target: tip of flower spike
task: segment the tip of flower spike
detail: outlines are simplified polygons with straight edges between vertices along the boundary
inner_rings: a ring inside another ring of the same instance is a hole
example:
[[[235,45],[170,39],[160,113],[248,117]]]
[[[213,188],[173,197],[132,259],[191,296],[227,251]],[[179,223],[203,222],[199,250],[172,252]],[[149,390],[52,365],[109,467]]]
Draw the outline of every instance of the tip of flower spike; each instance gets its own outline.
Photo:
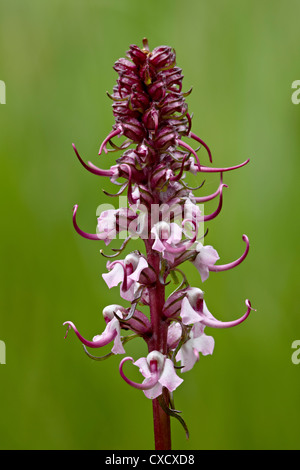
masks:
[[[143,41],[143,47],[145,51],[149,51],[149,47],[148,40],[147,38],[143,38],[142,43]]]

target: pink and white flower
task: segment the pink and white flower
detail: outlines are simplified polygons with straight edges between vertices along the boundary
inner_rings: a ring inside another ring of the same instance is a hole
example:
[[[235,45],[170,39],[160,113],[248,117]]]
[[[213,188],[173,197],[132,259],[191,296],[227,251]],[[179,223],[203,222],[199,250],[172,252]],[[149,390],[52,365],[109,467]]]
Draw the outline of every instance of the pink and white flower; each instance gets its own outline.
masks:
[[[158,351],[152,351],[145,357],[143,357],[134,362],[133,357],[127,357],[122,360],[119,368],[122,378],[130,385],[138,389],[143,390],[146,397],[153,400],[162,394],[163,387],[167,388],[171,393],[184,381],[176,374],[172,360],[168,358]],[[126,377],[123,371],[123,366],[126,361],[131,361],[134,365],[138,367],[145,379],[142,384],[135,383]]]
[[[127,231],[129,227],[131,222],[137,218],[137,214],[130,209],[126,208],[122,208],[118,209],[109,209],[101,213],[97,220],[97,235],[100,240],[103,240],[106,246],[112,241],[110,240],[116,239],[118,233],[123,231]]]
[[[246,313],[241,317],[235,320],[231,321],[226,321],[224,322],[216,319],[209,311],[203,298],[203,292],[199,289],[192,288],[194,289],[189,290],[187,294],[183,299],[181,305],[181,309],[180,316],[182,320],[183,324],[187,325],[196,323],[201,322],[202,325],[208,326],[214,328],[228,328],[239,325],[241,323],[248,317],[250,313],[253,309],[249,300],[248,299],[245,301],[247,308]]]
[[[102,274],[104,280],[109,288],[114,287],[121,283],[120,292],[121,297],[126,300],[133,301],[135,297],[135,294],[140,284],[139,283],[140,276],[143,270],[148,267],[148,263],[144,257],[136,253],[131,253],[126,256],[124,260],[117,260],[113,262],[108,262],[107,267],[111,272]]]
[[[151,228],[151,233],[154,239],[154,242],[152,246],[152,249],[161,253],[164,258],[172,262],[174,261],[175,257],[174,255],[183,251],[183,250],[175,246],[181,242],[182,236],[182,229],[175,223],[169,223],[162,221],[154,225],[152,229]]]
[[[64,322],[63,325],[67,325],[67,331],[65,337],[66,339],[69,329],[72,328],[76,335],[83,344],[91,348],[99,348],[107,345],[113,341],[114,343],[111,352],[114,354],[124,354],[125,352],[124,348],[122,344],[120,333],[120,324],[118,318],[113,314],[116,313],[122,319],[125,312],[125,310],[122,306],[116,305],[111,305],[104,308],[103,313],[104,318],[106,323],[106,327],[104,331],[99,335],[93,337],[92,341],[85,339],[78,331],[76,327],[73,322],[69,321]]]

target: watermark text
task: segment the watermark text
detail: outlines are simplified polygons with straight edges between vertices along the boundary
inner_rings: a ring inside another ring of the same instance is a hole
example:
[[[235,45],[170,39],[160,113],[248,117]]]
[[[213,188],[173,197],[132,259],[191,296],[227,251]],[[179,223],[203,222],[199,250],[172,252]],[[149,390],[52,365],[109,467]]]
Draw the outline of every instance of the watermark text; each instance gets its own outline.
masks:
[[[300,340],[294,340],[291,346],[295,351],[293,352],[291,357],[292,363],[296,365],[300,364]]]
[[[6,104],[6,86],[4,81],[0,80],[0,104]]]
[[[0,364],[6,364],[6,346],[4,341],[0,340]]]
[[[300,103],[300,80],[294,80],[291,86],[292,89],[296,89],[297,90],[293,92],[291,96],[292,103],[296,105]]]

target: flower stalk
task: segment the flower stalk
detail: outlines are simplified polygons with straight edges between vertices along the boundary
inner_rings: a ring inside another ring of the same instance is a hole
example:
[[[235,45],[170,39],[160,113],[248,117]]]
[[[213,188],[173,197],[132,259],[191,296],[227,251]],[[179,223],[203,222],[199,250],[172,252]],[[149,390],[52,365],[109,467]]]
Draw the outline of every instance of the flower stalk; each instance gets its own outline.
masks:
[[[102,211],[98,218],[96,233],[88,233],[79,227],[77,220],[77,204],[73,210],[73,224],[77,233],[88,240],[103,241],[106,246],[125,232],[126,236],[119,249],[113,247],[111,255],[100,251],[107,259],[107,272],[101,276],[109,289],[119,288],[123,305],[108,305],[103,310],[105,327],[102,333],[89,340],[83,337],[72,321],[66,321],[67,331],[72,328],[90,358],[99,361],[117,354],[125,354],[125,344],[137,337],[143,338],[147,347],[147,355],[136,360],[126,356],[120,361],[119,372],[122,379],[152,401],[155,450],[171,450],[171,433],[170,418],[175,417],[182,425],[188,438],[188,429],[179,411],[174,408],[173,393],[183,382],[182,375],[193,368],[201,356],[213,354],[214,339],[203,331],[207,328],[227,328],[236,326],[244,322],[252,310],[250,301],[246,300],[247,312],[239,318],[224,322],[217,319],[210,313],[204,299],[204,293],[199,287],[191,287],[181,265],[190,262],[198,269],[202,284],[212,272],[222,272],[239,266],[249,254],[249,242],[247,235],[242,235],[247,248],[240,257],[228,264],[216,264],[219,259],[217,251],[211,245],[202,245],[208,232],[203,229],[204,223],[215,219],[222,210],[224,185],[223,180],[224,173],[241,168],[250,161],[229,167],[212,167],[204,165],[198,154],[203,146],[204,156],[212,164],[212,153],[207,144],[191,130],[192,120],[186,100],[191,91],[182,92],[182,71],[176,64],[175,50],[167,46],[160,46],[151,51],[145,38],[142,47],[131,45],[126,58],[118,59],[113,67],[119,76],[111,94],[106,93],[111,100],[115,124],[100,145],[99,155],[123,152],[108,171],[89,162],[85,162],[73,143],[76,156],[84,168],[93,174],[110,179],[111,183],[120,187],[116,194],[105,192],[108,197],[119,197],[127,191],[127,207]],[[213,194],[194,195],[194,191],[202,188],[204,181],[196,188],[190,188],[186,181],[187,173],[220,173],[220,185]],[[137,236],[144,242],[145,253],[135,250],[124,254]],[[212,214],[204,214],[203,204],[216,198],[220,201]],[[130,363],[139,368],[143,381],[139,383],[130,379]],[[87,348],[101,348],[112,345],[111,352],[98,356],[91,354]],[[167,295],[167,288],[173,281],[176,287],[172,294]],[[180,284],[177,275],[183,277]],[[114,259],[121,255],[124,259]],[[192,146],[196,141],[198,148]]]

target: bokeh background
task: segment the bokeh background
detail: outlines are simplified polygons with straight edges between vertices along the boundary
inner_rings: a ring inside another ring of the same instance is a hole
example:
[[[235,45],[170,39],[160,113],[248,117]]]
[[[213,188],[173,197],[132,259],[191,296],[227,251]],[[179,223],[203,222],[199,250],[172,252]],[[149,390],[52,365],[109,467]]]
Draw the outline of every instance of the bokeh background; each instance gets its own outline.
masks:
[[[219,217],[210,223],[206,242],[215,246],[224,264],[239,256],[244,249],[242,233],[250,237],[251,251],[243,265],[227,273],[213,273],[203,286],[194,267],[187,265],[185,269],[191,284],[203,288],[209,309],[218,319],[231,320],[244,313],[246,297],[257,310],[242,326],[228,330],[209,331],[216,340],[214,355],[201,358],[195,368],[183,376],[185,380],[175,393],[175,406],[182,411],[190,431],[188,441],[178,421],[172,422],[173,449],[299,449],[300,397],[300,366],[292,362],[292,342],[300,339],[299,298],[299,197],[298,184],[300,145],[300,107],[291,103],[292,81],[300,79],[299,45],[300,1],[170,0],[143,2],[136,0],[0,0],[0,79],[6,82],[6,105],[0,105],[1,209],[0,339],[6,343],[6,364],[0,364],[0,449],[153,449],[152,403],[140,392],[128,386],[118,374],[119,356],[102,362],[90,361],[73,333],[64,341],[64,320],[73,320],[83,334],[91,338],[103,330],[102,307],[120,301],[118,287],[109,291],[101,276],[107,262],[99,253],[101,243],[84,240],[75,233],[72,224],[72,207],[79,204],[78,221],[86,231],[95,231],[97,205],[113,201],[105,197],[101,189],[114,189],[110,184],[85,171],[76,160],[71,145],[74,141],[84,158],[108,169],[115,155],[98,157],[98,146],[113,124],[111,104],[105,93],[113,88],[117,76],[112,67],[132,43],[142,45],[142,38],[147,36],[151,48],[164,44],[175,47],[178,65],[184,70],[184,90],[194,87],[188,99],[189,110],[194,113],[193,128],[210,146],[216,166],[237,164],[251,157],[249,165],[224,177],[229,187],[224,194],[224,207]],[[129,342],[127,352],[136,358],[145,353],[144,344]],[[208,178],[200,195],[214,191],[218,183],[218,176]],[[207,212],[214,210],[217,204],[215,200],[206,207]],[[132,366],[132,377],[138,379]]]

